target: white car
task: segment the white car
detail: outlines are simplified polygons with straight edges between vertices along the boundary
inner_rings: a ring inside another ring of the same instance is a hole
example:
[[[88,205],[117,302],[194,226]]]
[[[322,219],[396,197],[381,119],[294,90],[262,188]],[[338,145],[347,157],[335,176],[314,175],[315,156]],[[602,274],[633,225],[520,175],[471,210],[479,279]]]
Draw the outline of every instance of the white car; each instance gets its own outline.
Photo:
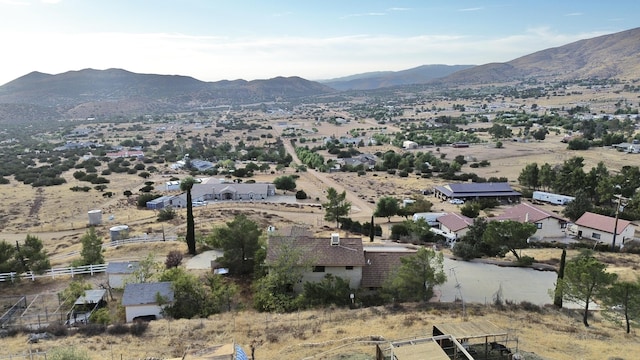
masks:
[[[464,200],[459,199],[455,198],[449,200],[449,203],[458,205],[463,204],[464,204]]]

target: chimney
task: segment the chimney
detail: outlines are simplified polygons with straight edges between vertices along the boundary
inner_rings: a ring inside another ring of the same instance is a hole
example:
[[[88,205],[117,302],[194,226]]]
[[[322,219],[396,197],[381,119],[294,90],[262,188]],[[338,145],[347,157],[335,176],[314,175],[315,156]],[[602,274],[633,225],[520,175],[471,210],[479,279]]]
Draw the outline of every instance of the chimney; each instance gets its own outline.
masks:
[[[339,233],[332,233],[331,236],[331,246],[336,246],[340,244],[340,242]]]

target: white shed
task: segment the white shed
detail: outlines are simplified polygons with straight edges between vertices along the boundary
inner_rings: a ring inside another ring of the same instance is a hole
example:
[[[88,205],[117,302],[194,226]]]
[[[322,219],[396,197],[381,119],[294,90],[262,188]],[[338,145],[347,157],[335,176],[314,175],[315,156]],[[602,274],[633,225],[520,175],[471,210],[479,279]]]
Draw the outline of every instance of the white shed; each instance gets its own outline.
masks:
[[[127,278],[131,278],[133,273],[137,270],[139,266],[139,262],[135,261],[129,262],[110,262],[108,263],[106,271],[108,279],[108,283],[111,288],[116,288],[120,289],[124,288]]]
[[[163,317],[162,312],[163,306],[170,304],[174,301],[174,293],[171,287],[171,282],[157,282],[155,283],[131,283],[126,285],[124,291],[122,299],[122,304],[125,308],[126,318],[126,322],[131,322],[137,320],[145,320],[158,319]],[[158,302],[158,295],[164,298],[166,302],[162,307]]]

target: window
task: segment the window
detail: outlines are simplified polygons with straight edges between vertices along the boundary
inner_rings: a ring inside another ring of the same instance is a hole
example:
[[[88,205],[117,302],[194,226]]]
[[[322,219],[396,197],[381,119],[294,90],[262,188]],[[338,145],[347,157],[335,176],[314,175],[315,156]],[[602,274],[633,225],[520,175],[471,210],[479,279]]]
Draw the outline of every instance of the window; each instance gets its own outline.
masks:
[[[542,229],[542,225],[544,224],[540,223],[535,223],[535,224],[537,228],[538,229]]]
[[[352,270],[355,268],[352,266],[346,266],[345,269],[348,270]]]
[[[325,266],[314,266],[313,268],[313,272],[325,272]]]
[[[594,239],[598,239],[598,241],[601,237],[601,234],[597,233],[592,233],[592,238]]]

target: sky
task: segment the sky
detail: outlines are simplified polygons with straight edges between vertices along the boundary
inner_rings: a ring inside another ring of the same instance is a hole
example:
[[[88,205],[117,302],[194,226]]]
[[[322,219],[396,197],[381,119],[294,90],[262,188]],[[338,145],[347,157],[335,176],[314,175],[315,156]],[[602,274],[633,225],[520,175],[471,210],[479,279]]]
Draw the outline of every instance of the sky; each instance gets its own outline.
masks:
[[[33,71],[54,74],[89,68],[98,69],[120,68],[131,72],[190,76],[203,81],[268,79],[278,76],[299,76],[309,80],[322,80],[375,71],[398,71],[429,64],[478,65],[494,62],[506,62],[534,52],[584,39],[631,29],[639,26],[640,1],[634,0],[489,0],[483,1],[459,0],[339,0],[0,0],[0,86]]]

